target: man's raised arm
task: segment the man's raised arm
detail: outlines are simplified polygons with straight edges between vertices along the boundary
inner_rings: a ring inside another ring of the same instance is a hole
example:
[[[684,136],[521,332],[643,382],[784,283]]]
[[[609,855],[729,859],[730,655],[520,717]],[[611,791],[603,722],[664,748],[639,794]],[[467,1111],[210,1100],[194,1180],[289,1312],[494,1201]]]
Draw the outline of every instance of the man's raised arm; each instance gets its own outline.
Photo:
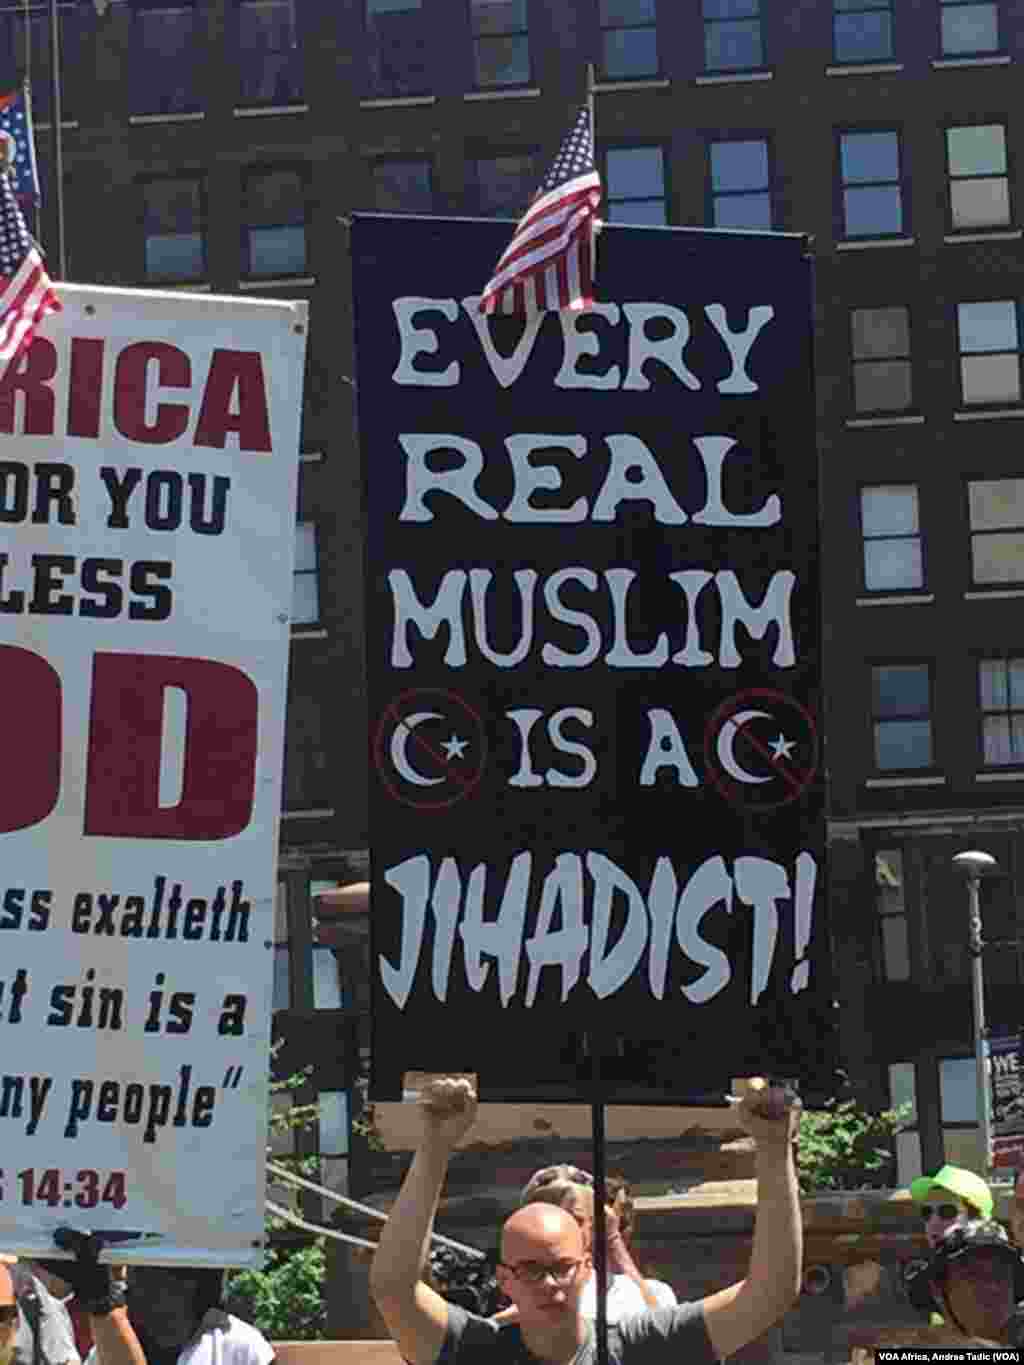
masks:
[[[424,1133],[387,1223],[383,1226],[370,1271],[370,1288],[375,1302],[404,1359],[411,1365],[433,1365],[440,1351],[448,1324],[447,1302],[425,1284],[421,1277],[427,1257],[434,1216],[452,1151],[471,1127],[476,1115],[477,1100],[471,1084],[464,1080],[442,1079],[425,1086],[419,1099]]]
[[[738,1107],[738,1116],[756,1141],[757,1208],[749,1275],[742,1281],[703,1300],[705,1322],[712,1347],[721,1360],[733,1354],[779,1321],[794,1303],[800,1291],[802,1268],[802,1227],[793,1146],[800,1109],[799,1101],[783,1089],[753,1086]]]

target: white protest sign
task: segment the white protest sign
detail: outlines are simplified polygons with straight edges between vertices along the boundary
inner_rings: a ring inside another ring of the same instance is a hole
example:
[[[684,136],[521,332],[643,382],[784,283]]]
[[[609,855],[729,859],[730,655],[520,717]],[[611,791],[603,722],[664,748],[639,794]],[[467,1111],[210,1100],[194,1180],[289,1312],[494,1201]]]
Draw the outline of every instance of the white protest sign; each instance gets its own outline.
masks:
[[[5,759],[0,801],[0,1249],[52,1255],[54,1229],[63,1224],[115,1234],[119,1259],[230,1266],[261,1263],[275,865],[280,803],[299,436],[308,305],[63,285],[63,311],[46,320],[28,352],[0,380],[0,746]]]

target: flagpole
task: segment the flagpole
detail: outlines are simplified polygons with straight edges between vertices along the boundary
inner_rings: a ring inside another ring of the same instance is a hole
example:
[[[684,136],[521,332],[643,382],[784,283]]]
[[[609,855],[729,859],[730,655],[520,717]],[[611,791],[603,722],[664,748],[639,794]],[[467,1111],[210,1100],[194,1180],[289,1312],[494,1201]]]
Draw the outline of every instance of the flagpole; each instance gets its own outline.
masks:
[[[66,266],[62,140],[61,75],[61,52],[57,0],[49,0],[50,21],[52,110],[52,121],[54,160],[55,202],[57,226],[56,259],[58,265],[53,277],[60,280],[66,279]]]

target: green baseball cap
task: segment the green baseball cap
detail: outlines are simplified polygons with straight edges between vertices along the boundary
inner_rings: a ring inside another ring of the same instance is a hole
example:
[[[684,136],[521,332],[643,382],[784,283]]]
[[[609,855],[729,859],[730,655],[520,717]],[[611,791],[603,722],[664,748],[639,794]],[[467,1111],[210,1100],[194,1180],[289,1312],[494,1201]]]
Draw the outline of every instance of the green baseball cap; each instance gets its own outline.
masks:
[[[979,1211],[984,1219],[990,1219],[993,1211],[993,1198],[988,1185],[981,1177],[965,1169],[946,1164],[933,1175],[920,1177],[911,1182],[909,1189],[912,1200],[919,1203],[928,1199],[934,1189],[945,1191],[966,1202]]]

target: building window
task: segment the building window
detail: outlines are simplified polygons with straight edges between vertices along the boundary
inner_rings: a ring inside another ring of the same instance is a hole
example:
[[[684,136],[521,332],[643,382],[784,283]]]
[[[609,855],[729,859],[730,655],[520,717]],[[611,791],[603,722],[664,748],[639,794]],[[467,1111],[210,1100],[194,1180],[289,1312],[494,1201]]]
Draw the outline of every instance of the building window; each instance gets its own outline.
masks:
[[[376,162],[372,168],[374,207],[378,212],[394,212],[431,213],[433,208],[432,167],[428,160],[386,160]]]
[[[838,63],[848,64],[891,60],[894,56],[892,0],[835,0],[833,18],[834,58]]]
[[[291,1004],[290,937],[288,913],[287,883],[280,879],[276,885],[274,913],[274,929],[272,1007],[273,1012],[288,1010]]]
[[[237,14],[241,101],[244,106],[286,106],[300,103],[303,95],[301,54],[296,15],[296,0],[239,0]]]
[[[843,231],[846,238],[898,235],[904,231],[900,161],[899,134],[893,131],[849,132],[840,134],[840,157],[842,184]]]
[[[50,17],[46,8],[33,5],[33,12],[28,14],[10,12],[0,15],[0,41],[7,56],[7,71],[14,75],[4,89],[20,88],[23,79],[30,83],[32,117],[36,126],[52,120],[52,79],[50,45]],[[62,122],[74,118],[73,106],[69,102],[69,86],[73,90],[74,82],[68,82],[69,69],[76,61],[84,42],[84,14],[79,8],[61,4],[58,9],[58,18],[63,77],[61,92]]]
[[[1024,764],[1024,657],[985,659],[979,662],[979,692],[982,721],[982,755],[985,765],[1000,766]]]
[[[764,139],[714,141],[709,144],[709,168],[711,188],[711,226],[723,228],[772,229],[772,219],[768,143]]]
[[[319,620],[318,553],[316,526],[314,522],[299,522],[296,528],[296,549],[293,582],[293,599],[291,620],[293,625],[314,623]]]
[[[1016,300],[965,302],[957,307],[962,396],[964,404],[1017,403],[1021,397],[1021,372],[1019,306]]]
[[[488,217],[520,217],[538,186],[537,155],[534,151],[517,154],[477,159],[474,164],[477,189],[478,213]]]
[[[602,71],[608,79],[641,78],[656,75],[659,69],[656,12],[656,0],[600,0],[599,12],[602,42]]]
[[[977,1070],[975,1057],[965,1058],[940,1058],[940,1102],[942,1123],[973,1123],[977,1121]]]
[[[868,592],[894,592],[922,589],[924,582],[917,485],[881,485],[861,489],[861,517],[863,537],[864,583]]]
[[[759,0],[703,0],[703,17],[705,68],[708,72],[749,70],[763,67],[764,59]]]
[[[901,411],[910,408],[912,401],[912,377],[909,310],[901,306],[851,310],[851,335],[854,408],[859,413],[881,413]]]
[[[198,110],[196,43],[197,16],[194,5],[179,1],[173,5],[133,5],[131,74],[132,84],[132,112],[139,114],[176,114]]]
[[[306,213],[306,192],[303,178],[299,170],[282,168],[247,172],[244,181],[243,272],[250,277],[271,277],[303,274],[307,268]]]
[[[429,87],[427,29],[421,0],[367,0],[366,15],[371,93],[384,97],[399,97],[428,93]]]
[[[313,942],[311,971],[314,1009],[341,1009],[345,1003],[341,975],[341,966],[337,950],[329,944]],[[329,880],[311,880],[309,890],[310,897],[315,907],[317,896],[338,886],[337,879]]]
[[[475,82],[479,88],[528,84],[530,76],[527,0],[470,0],[470,13],[474,55]]]
[[[606,155],[606,177],[607,216],[609,221],[659,225],[667,223],[666,191],[663,150],[658,146],[608,148]]]
[[[1000,124],[946,128],[947,163],[950,192],[951,223],[954,231],[1007,226],[1011,221],[1008,182],[1005,126]]]
[[[941,49],[944,56],[979,55],[999,51],[998,3],[979,3],[975,0],[941,0]]]
[[[968,482],[968,494],[973,582],[978,586],[1015,584],[1024,581],[1024,478],[1018,479],[981,480]]]
[[[143,186],[144,205],[145,277],[147,281],[191,280],[204,278],[206,273],[204,184],[199,177],[180,177],[148,181]]]
[[[875,764],[879,771],[920,769],[932,766],[931,686],[929,666],[925,664],[886,664],[872,667],[872,706]]]
[[[882,979],[887,982],[904,981],[910,979],[910,961],[906,906],[905,886],[902,851],[897,848],[877,851],[874,857],[875,883],[875,900],[881,944]]]
[[[323,737],[324,728],[322,707],[319,698],[299,685],[290,689],[287,707],[284,770],[284,805],[286,810],[308,810],[329,808],[331,785]]]

